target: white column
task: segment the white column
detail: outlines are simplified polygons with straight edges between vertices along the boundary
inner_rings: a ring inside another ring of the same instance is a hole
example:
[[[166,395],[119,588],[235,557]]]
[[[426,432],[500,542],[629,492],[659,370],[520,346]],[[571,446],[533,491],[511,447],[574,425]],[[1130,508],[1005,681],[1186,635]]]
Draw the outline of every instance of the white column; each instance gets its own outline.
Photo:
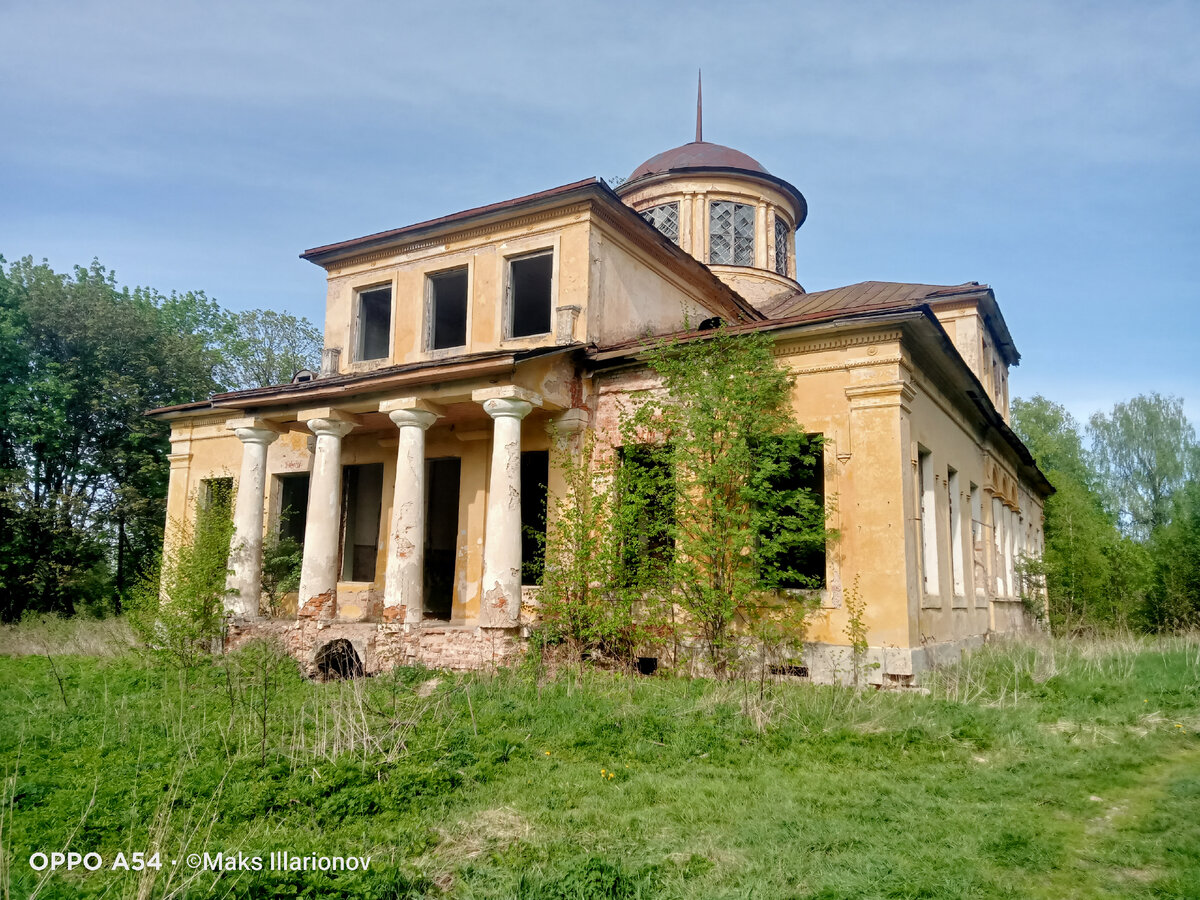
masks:
[[[399,430],[399,439],[392,509],[388,540],[383,618],[390,622],[398,615],[401,607],[405,608],[404,622],[410,625],[420,624],[423,616],[423,556],[425,540],[425,432],[440,415],[427,404],[408,400],[404,401],[386,401],[380,404],[380,411],[387,413]]]
[[[324,415],[304,420],[316,438],[313,468],[311,475],[299,596],[300,610],[311,603],[316,602],[318,618],[333,618],[336,608],[337,571],[341,514],[341,444],[343,438],[356,424],[339,415]]]
[[[258,419],[237,419],[229,422],[226,427],[234,432],[243,444],[242,461],[235,500],[233,530],[226,587],[232,592],[225,597],[225,610],[236,617],[251,618],[259,616],[263,546],[265,478],[268,446],[279,437],[278,431]]]
[[[483,576],[480,616],[480,624],[486,627],[514,628],[519,624],[521,600],[521,482],[520,474],[521,421],[531,410],[535,402],[540,405],[540,397],[519,388],[508,387],[474,392],[472,396],[494,421],[492,451],[486,513]]]

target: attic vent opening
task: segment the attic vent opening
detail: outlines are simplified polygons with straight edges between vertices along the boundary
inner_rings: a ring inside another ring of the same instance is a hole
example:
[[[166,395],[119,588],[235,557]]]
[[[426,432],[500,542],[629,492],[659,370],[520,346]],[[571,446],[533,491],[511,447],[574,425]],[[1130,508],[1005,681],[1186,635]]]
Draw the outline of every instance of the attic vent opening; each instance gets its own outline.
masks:
[[[301,369],[294,374],[292,381],[293,384],[307,383],[313,381],[316,377],[316,373],[308,369]]]
[[[323,681],[360,677],[364,674],[362,662],[350,641],[343,639],[336,639],[324,645],[316,655],[315,662],[318,673]]]

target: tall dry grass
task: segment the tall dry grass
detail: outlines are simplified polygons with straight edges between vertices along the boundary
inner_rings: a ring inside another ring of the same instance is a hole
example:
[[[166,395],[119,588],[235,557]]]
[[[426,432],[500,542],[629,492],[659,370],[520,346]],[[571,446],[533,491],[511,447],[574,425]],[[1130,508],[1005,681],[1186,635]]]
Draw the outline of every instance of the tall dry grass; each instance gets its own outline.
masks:
[[[16,624],[0,625],[0,655],[16,656],[75,655],[99,657],[112,657],[128,651],[138,642],[124,617],[97,619],[79,617],[65,618],[50,614],[36,616],[28,616]]]

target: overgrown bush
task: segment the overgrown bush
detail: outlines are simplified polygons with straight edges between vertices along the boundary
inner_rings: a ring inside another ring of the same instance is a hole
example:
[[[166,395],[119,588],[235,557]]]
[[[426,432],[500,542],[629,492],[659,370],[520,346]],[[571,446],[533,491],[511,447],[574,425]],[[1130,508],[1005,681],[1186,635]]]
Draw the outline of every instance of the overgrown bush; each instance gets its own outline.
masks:
[[[185,667],[193,666],[212,651],[214,643],[221,636],[225,614],[224,601],[230,591],[226,586],[230,548],[233,532],[230,491],[218,484],[209,498],[196,502],[194,522],[176,523],[180,539],[175,547],[164,548],[160,563],[139,582],[133,594],[129,618],[132,626],[146,646]]]
[[[821,441],[794,421],[790,398],[793,379],[774,362],[769,335],[737,333],[721,328],[695,341],[662,343],[647,349],[646,362],[661,386],[633,395],[620,421],[619,434],[587,439],[575,454],[560,454],[566,492],[548,528],[541,602],[541,637],[586,651],[592,648],[628,661],[641,649],[679,639],[703,646],[708,666],[717,674],[730,674],[742,643],[757,642],[760,676],[773,658],[800,652],[809,605],[794,589],[813,591],[824,584],[825,501],[817,485],[821,471]]]
[[[269,616],[276,617],[283,613],[283,605],[286,595],[298,591],[301,573],[303,556],[303,546],[295,538],[277,537],[264,547],[262,563],[262,591],[266,598]]]

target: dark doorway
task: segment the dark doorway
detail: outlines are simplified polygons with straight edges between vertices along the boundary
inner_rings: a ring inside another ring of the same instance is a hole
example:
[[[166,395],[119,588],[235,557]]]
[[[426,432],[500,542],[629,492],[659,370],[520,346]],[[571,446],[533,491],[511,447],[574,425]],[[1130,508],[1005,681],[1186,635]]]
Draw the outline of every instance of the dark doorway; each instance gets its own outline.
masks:
[[[382,504],[383,463],[345,466],[343,470],[343,548],[341,581],[371,582],[375,580]]]
[[[345,639],[336,639],[324,645],[318,652],[315,659],[317,671],[322,681],[363,676],[363,666],[360,658],[351,643]]]
[[[547,521],[547,489],[549,469],[549,451],[526,451],[521,453],[521,510],[522,532],[522,585],[541,585],[544,570],[545,544]]]
[[[431,460],[427,462],[426,485],[426,539],[424,551],[424,615],[429,618],[450,621],[454,594],[454,579],[458,540],[458,520],[460,489],[461,460],[456,457]]]

